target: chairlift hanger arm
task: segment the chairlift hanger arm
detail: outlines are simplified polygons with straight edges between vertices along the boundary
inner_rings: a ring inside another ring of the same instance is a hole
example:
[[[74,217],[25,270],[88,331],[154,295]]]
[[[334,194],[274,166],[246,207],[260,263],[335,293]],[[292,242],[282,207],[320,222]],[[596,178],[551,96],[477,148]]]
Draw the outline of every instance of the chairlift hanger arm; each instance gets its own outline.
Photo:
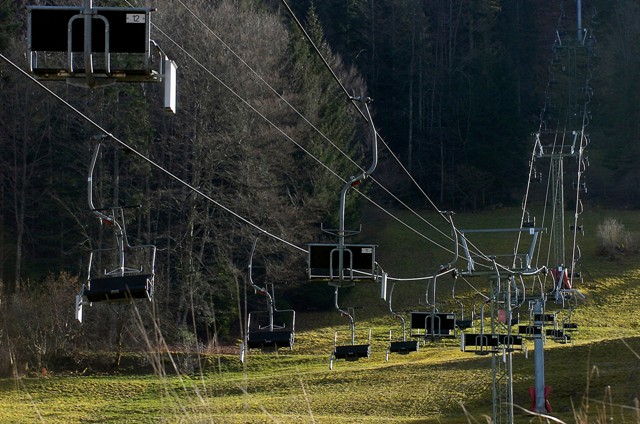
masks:
[[[102,142],[98,141],[95,146],[89,169],[87,180],[88,185],[87,188],[88,203],[90,211],[96,215],[101,224],[105,222],[116,227],[118,231],[122,231],[122,227],[116,218],[114,208],[96,208],[93,201],[93,182],[95,169]],[[113,215],[108,215],[102,212],[105,211],[111,211]],[[106,138],[103,134],[98,140]]]
[[[335,287],[334,296],[334,303],[336,310],[340,312],[343,315],[347,316],[349,319],[352,330],[355,323],[355,320],[353,316],[348,310],[342,309],[339,305],[339,287],[337,286]]]
[[[442,213],[450,224],[451,228],[454,238],[454,256],[452,260],[441,269],[448,270],[452,268],[456,263],[459,256],[458,236],[458,232],[453,221],[453,211],[444,211]]]
[[[352,176],[344,185],[341,191],[340,204],[340,217],[339,240],[339,245],[344,245],[345,225],[345,210],[346,194],[350,188],[356,187],[364,181],[367,177],[371,175],[377,166],[378,161],[377,142],[377,134],[370,112],[368,105],[372,100],[368,97],[364,99],[358,98],[358,100],[362,101],[371,127],[372,145],[372,162],[369,168],[356,176]]]
[[[269,292],[266,287],[263,288],[255,284],[252,278],[252,266],[253,258],[255,251],[257,243],[257,236],[253,243],[248,266],[248,272],[249,282],[256,292],[257,293],[265,295],[270,308],[272,308],[273,304],[273,300],[272,296]]]
[[[390,313],[395,317],[396,317],[400,316],[393,310],[392,306],[392,302],[393,292],[395,287],[396,281],[393,281],[389,290],[388,299],[388,305]]]
[[[369,109],[368,105],[372,100],[368,97],[364,99],[358,98],[363,102],[365,110],[369,119],[372,135],[372,162],[368,170],[364,171],[360,174],[358,176],[352,177],[346,182],[341,191],[340,200],[339,221],[338,240],[339,258],[338,262],[339,276],[339,280],[342,281],[344,274],[344,263],[343,252],[345,248],[345,219],[346,195],[349,189],[357,186],[375,170],[378,161],[377,144],[377,135]]]
[[[378,160],[377,138],[377,134],[370,111],[369,107],[368,105],[374,100],[369,97],[352,97],[351,100],[355,101],[359,101],[363,103],[366,114],[367,121],[370,125],[372,141],[373,144],[372,149],[372,162],[370,166],[367,170],[362,172],[359,176],[351,178],[351,186],[358,181],[362,181],[372,174],[377,166]]]

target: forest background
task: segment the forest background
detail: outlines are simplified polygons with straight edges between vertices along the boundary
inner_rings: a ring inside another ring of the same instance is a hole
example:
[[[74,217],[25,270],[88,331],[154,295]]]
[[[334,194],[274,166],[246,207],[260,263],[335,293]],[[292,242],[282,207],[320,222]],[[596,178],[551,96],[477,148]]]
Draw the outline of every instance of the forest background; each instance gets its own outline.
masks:
[[[249,221],[299,246],[324,239],[319,224],[336,227],[340,179],[353,175],[368,161],[370,139],[367,126],[277,0],[166,1],[148,3],[155,7],[153,37],[179,66],[178,114],[162,112],[160,88],[133,84],[90,90],[53,82],[46,85],[111,133]],[[314,3],[304,0],[289,2],[347,90],[357,96],[372,96],[375,126],[391,150],[383,148],[376,176],[397,198],[371,186],[368,195],[391,208],[401,201],[417,209],[429,206],[391,159],[392,150],[439,208],[464,211],[520,205],[527,181],[533,132],[537,130],[548,84],[551,49],[562,8],[568,20],[575,16],[575,1],[493,0],[408,1],[404,0],[329,0]],[[86,203],[86,180],[96,129],[3,61],[0,66],[0,308],[4,325],[0,337],[13,342],[0,345],[36,365],[79,350],[136,346],[125,329],[126,318],[110,309],[94,310],[82,327],[73,321],[73,299],[86,275],[88,254],[112,235],[94,219]],[[107,144],[100,159],[96,191],[97,207],[142,204],[126,212],[130,243],[158,246],[156,303],[173,342],[196,333],[204,342],[230,340],[238,336],[238,318],[246,307],[240,287],[246,287],[246,264],[256,230],[113,144]],[[583,1],[585,27],[592,27],[597,41],[592,65],[594,94],[590,109],[592,113],[588,202],[620,208],[639,207],[639,111],[635,101],[640,91],[640,5],[633,0]],[[262,237],[257,256],[268,281],[288,282],[286,300],[300,307],[330,307],[310,290],[297,290],[304,282],[305,256],[279,242]],[[25,69],[27,1],[0,0],[0,52]],[[358,196],[349,196],[349,221],[354,221],[363,206]],[[78,2],[35,1],[27,4],[64,5]],[[129,6],[128,2],[104,1],[97,5]]]

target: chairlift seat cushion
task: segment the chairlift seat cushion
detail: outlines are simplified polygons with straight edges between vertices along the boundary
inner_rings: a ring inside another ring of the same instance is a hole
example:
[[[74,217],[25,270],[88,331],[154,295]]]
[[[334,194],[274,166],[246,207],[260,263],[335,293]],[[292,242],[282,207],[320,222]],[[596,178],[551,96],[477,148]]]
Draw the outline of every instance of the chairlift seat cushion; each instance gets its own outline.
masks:
[[[334,350],[334,356],[336,359],[357,360],[360,358],[368,358],[370,355],[370,347],[369,343],[364,345],[352,345],[336,346]]]
[[[130,275],[111,277],[92,278],[89,285],[89,289],[85,290],[84,294],[90,302],[108,301],[112,301],[128,299],[149,298],[152,296],[152,284],[153,276],[150,274],[136,274]]]
[[[285,347],[288,348],[292,348],[294,341],[294,335],[293,331],[259,331],[255,332],[250,332],[248,335],[247,344],[250,349],[258,348],[261,349],[276,349]]]

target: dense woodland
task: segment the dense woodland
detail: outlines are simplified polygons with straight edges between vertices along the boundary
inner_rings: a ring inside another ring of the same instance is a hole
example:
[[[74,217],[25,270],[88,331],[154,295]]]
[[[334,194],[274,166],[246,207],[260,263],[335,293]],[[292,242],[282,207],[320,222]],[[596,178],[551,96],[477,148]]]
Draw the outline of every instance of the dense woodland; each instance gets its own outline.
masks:
[[[343,181],[369,162],[371,142],[367,124],[316,54],[279,0],[155,1],[153,38],[179,66],[178,114],[162,112],[161,87],[128,83],[93,90],[53,82],[45,85],[106,130],[219,203],[205,199],[112,142],[105,142],[98,166],[95,206],[142,205],[125,211],[131,244],[154,244],[158,247],[156,300],[164,325],[175,326],[174,337],[195,332],[205,340],[237,334],[237,323],[243,307],[248,255],[258,231],[224,209],[228,208],[263,229],[299,246],[324,239],[319,223],[334,229],[337,224],[338,196]],[[554,32],[563,7],[568,17],[575,14],[575,1],[495,0],[331,0],[315,2],[288,1],[349,94],[373,97],[374,121],[381,137],[438,207],[467,210],[519,204],[526,183],[532,139],[544,100]],[[73,299],[86,275],[88,252],[109,242],[112,235],[89,211],[87,203],[87,171],[98,130],[4,61],[0,63],[0,280],[4,327],[0,337],[10,337],[23,354],[38,360],[77,348],[124,346],[126,317],[109,308],[92,310],[83,328],[73,322]],[[594,63],[588,201],[614,207],[640,207],[638,159],[640,155],[638,107],[640,59],[640,6],[635,0],[585,0],[583,22],[596,36]],[[289,283],[290,288],[304,282],[304,254],[265,235],[258,242],[257,257],[265,280]],[[0,52],[26,70],[26,3],[22,0],[0,0]],[[403,202],[418,208],[428,206],[384,147],[375,176]],[[382,204],[395,205],[397,201],[373,184],[362,189]],[[349,224],[356,224],[363,198],[351,194],[347,208]],[[60,5],[79,2],[35,1],[27,4]],[[103,1],[96,5],[125,6],[129,2]]]

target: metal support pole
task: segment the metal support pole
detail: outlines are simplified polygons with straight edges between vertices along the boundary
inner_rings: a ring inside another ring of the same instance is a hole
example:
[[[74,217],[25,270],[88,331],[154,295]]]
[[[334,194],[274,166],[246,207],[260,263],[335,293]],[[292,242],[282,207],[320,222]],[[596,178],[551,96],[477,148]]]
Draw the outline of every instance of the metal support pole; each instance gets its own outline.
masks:
[[[550,160],[551,169],[553,206],[553,226],[552,230],[553,248],[553,253],[552,262],[553,266],[557,267],[561,265],[565,266],[565,244],[564,229],[565,223],[564,214],[565,210],[564,197],[564,181],[563,158],[563,153],[553,154]]]
[[[506,346],[507,351],[506,352],[506,396],[507,422],[512,424],[514,411],[513,406],[513,374],[512,365],[513,347],[511,343]],[[504,285],[506,292],[506,303],[505,307],[506,311],[507,327],[507,333],[510,338],[512,335],[511,327],[512,321],[511,286],[513,282],[513,276],[511,276],[507,284]]]
[[[583,35],[582,34],[582,7],[581,0],[577,0],[577,38],[579,43],[582,44]]]
[[[92,88],[95,84],[93,77],[92,43],[92,25],[93,13],[92,0],[84,0],[84,8],[83,12],[84,18],[84,59],[85,73],[87,80],[87,85]]]
[[[534,305],[534,316],[538,316],[538,319],[534,321],[534,328],[540,328],[540,334],[534,334],[534,361],[535,383],[535,412],[546,412],[544,391],[545,387],[544,364],[544,355],[543,324],[542,320],[543,314],[543,299],[538,299]]]
[[[436,337],[435,328],[436,315],[437,309],[435,301],[436,297],[436,290],[438,273],[436,273],[433,277],[433,292],[431,314],[431,329],[430,327],[432,341],[435,341]]]

